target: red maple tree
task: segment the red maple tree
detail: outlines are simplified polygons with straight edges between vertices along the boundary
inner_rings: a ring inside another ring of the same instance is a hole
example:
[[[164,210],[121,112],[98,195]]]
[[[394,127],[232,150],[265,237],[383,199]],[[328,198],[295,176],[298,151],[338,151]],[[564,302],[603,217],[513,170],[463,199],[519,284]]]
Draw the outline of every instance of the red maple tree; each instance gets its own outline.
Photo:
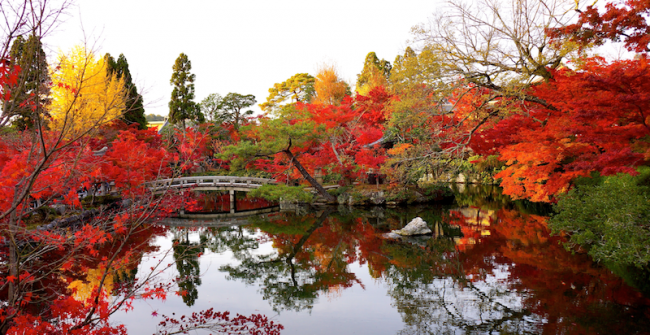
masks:
[[[569,36],[574,40],[584,45],[591,43],[602,44],[605,40],[618,41],[624,41],[626,47],[631,51],[642,52],[646,52],[650,51],[648,47],[650,43],[650,25],[648,25],[647,17],[650,13],[650,1],[646,0],[626,0],[622,2],[608,2],[605,6],[605,10],[602,14],[595,5],[588,6],[585,10],[581,11],[579,20],[574,24],[548,31],[552,37]]]
[[[480,154],[499,154],[499,159],[506,163],[506,168],[494,177],[501,178],[505,193],[518,198],[528,198],[534,201],[552,201],[553,196],[568,190],[573,179],[580,176],[588,176],[593,172],[610,175],[622,172],[636,174],[634,167],[646,164],[650,158],[650,148],[647,141],[650,131],[650,97],[647,93],[650,88],[649,62],[645,56],[634,60],[607,62],[599,58],[588,59],[579,70],[564,69],[554,72],[554,79],[533,88],[533,94],[553,103],[551,108],[535,105],[522,105],[522,110],[526,110],[527,114],[519,113],[499,121],[491,128],[485,128],[472,138],[471,147]]]

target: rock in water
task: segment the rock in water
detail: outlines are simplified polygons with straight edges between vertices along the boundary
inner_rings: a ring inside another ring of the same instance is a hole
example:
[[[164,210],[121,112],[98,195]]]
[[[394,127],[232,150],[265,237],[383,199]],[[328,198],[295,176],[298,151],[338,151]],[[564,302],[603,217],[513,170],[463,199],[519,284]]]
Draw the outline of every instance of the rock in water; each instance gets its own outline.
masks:
[[[415,245],[422,247],[427,247],[427,241],[432,238],[432,235],[425,235],[407,236],[403,236],[392,232],[381,235],[381,238],[394,240]]]
[[[421,217],[416,217],[403,228],[400,230],[394,230],[391,232],[404,236],[422,235],[427,234],[431,234],[432,232],[427,225],[427,224]]]

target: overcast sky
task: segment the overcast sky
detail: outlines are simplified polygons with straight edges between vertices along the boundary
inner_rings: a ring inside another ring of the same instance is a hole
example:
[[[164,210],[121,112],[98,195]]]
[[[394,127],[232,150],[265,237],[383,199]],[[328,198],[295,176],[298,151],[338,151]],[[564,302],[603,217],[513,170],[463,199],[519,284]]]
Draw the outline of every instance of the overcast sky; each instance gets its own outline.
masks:
[[[174,62],[180,53],[186,53],[192,63],[192,71],[196,76],[196,103],[211,93],[225,95],[230,92],[255,95],[259,103],[264,102],[272,85],[285,80],[296,73],[306,72],[315,75],[319,65],[326,63],[336,65],[342,77],[352,85],[362,68],[365,56],[371,51],[392,63],[396,55],[403,53],[410,35],[411,27],[425,21],[444,4],[443,0],[368,1],[364,0],[295,1],[285,0],[226,1],[190,0],[181,1],[117,0],[77,0],[63,24],[45,40],[51,55],[59,50],[68,51],[73,45],[82,43],[85,37],[102,55],[108,52],[116,58],[121,53],[125,54],[138,88],[143,91],[147,114],[167,115],[172,87],[169,83]]]

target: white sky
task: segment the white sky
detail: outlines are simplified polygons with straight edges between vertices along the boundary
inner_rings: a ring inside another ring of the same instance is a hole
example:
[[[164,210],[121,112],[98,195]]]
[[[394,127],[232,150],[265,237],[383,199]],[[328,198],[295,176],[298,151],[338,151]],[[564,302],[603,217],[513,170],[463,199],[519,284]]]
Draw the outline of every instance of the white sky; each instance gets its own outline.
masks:
[[[195,101],[199,102],[210,93],[218,93],[223,96],[230,92],[255,95],[259,103],[264,102],[272,85],[285,80],[296,73],[306,72],[314,75],[322,63],[336,64],[341,76],[353,86],[366,56],[371,50],[392,63],[396,55],[403,53],[410,35],[410,27],[426,21],[437,10],[442,8],[444,0],[403,0],[397,1],[339,0],[319,1],[269,0],[209,1],[187,0],[183,1],[149,0],[78,0],[63,24],[45,40],[51,56],[58,50],[68,51],[73,45],[82,43],[85,35],[88,41],[96,43],[99,56],[109,51],[116,59],[121,52],[125,55],[139,90],[144,91],[146,114],[167,115],[172,87],[169,83],[174,62],[181,52],[186,53],[192,63],[192,71],[196,76],[196,90]]]

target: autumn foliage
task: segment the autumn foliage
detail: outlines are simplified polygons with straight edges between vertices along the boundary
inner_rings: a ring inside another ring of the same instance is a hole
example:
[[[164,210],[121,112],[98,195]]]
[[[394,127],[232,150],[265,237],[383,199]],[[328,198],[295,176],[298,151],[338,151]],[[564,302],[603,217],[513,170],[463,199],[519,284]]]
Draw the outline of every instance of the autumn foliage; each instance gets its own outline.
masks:
[[[507,167],[495,177],[501,178],[504,192],[518,198],[528,198],[535,201],[549,201],[556,195],[566,192],[575,178],[597,172],[603,175],[612,175],[618,173],[636,174],[634,167],[648,163],[650,155],[647,139],[650,134],[650,100],[646,93],[650,86],[647,57],[641,59],[608,63],[598,58],[590,59],[577,71],[566,69],[555,72],[553,81],[533,87],[534,95],[553,102],[549,108],[537,105],[526,105],[521,107],[527,110],[528,114],[517,114],[499,121],[491,128],[482,130],[472,139],[471,146],[480,154],[497,154]]]
[[[0,306],[0,334],[38,334],[55,333],[78,334],[126,334],[125,326],[109,323],[110,316],[119,310],[129,310],[134,299],[163,299],[175,290],[175,282],[152,280],[170,265],[159,264],[137,278],[134,272],[143,254],[158,249],[149,244],[153,236],[165,234],[168,229],[150,225],[184,208],[191,208],[192,200],[173,192],[155,197],[147,187],[147,182],[192,170],[207,154],[209,138],[202,130],[182,130],[165,140],[154,130],[139,130],[134,126],[128,127],[122,123],[105,123],[113,117],[103,110],[101,115],[81,115],[69,111],[82,112],[84,107],[97,112],[96,104],[105,105],[102,95],[96,96],[87,92],[83,99],[77,99],[78,88],[98,83],[74,77],[81,81],[80,86],[64,84],[58,86],[62,95],[70,95],[70,100],[56,100],[59,116],[52,109],[53,119],[39,119],[39,125],[44,125],[39,132],[24,131],[2,134],[0,142],[0,292],[3,302]],[[9,98],[20,69],[2,62],[0,80],[4,99]],[[91,58],[86,65],[100,77],[102,69]],[[251,316],[252,327],[265,322],[262,316]],[[229,321],[236,324],[246,316]],[[268,329],[278,329],[277,324]]]
[[[274,178],[282,182],[300,180],[303,174],[293,168],[283,151],[289,145],[288,138],[292,139],[290,147],[293,153],[309,173],[313,174],[318,167],[326,174],[339,176],[338,181],[353,180],[361,177],[370,169],[379,170],[386,158],[384,149],[372,144],[383,136],[383,127],[382,122],[385,118],[385,108],[391,97],[382,87],[372,91],[369,96],[345,97],[340,104],[306,103],[298,103],[280,119],[260,119],[259,125],[252,125],[243,133],[247,138],[274,148],[271,157],[250,160],[247,167],[261,170],[272,174]],[[286,131],[289,135],[282,135]]]
[[[48,107],[50,114],[53,118],[52,127],[57,130],[70,135],[80,133],[99,125],[108,123],[119,118],[126,107],[125,96],[125,86],[124,79],[119,79],[114,75],[110,75],[107,70],[107,65],[103,58],[96,58],[92,52],[81,46],[76,46],[69,54],[59,55],[59,64],[51,75],[53,81],[51,90],[52,102]]]
[[[646,0],[627,0],[623,1],[610,2],[605,5],[605,10],[602,14],[595,5],[588,6],[585,10],[581,11],[578,22],[560,28],[549,30],[552,37],[568,36],[578,43],[585,45],[592,43],[601,44],[608,40],[613,41],[623,41],[628,50],[633,50],[637,52],[645,52],[649,51],[648,46],[650,43],[650,27],[647,22],[647,18],[650,11],[650,1]]]
[[[125,334],[125,328],[107,321],[117,310],[130,308],[134,299],[163,299],[175,290],[175,283],[155,283],[137,278],[151,278],[170,265],[151,268],[150,277],[132,275],[144,253],[157,249],[147,241],[166,232],[164,228],[149,225],[183,208],[192,210],[200,202],[220,209],[213,194],[192,199],[173,192],[158,197],[147,188],[147,182],[212,169],[274,178],[289,185],[310,183],[330,202],[337,202],[312,176],[322,177],[325,183],[347,185],[368,179],[368,173],[383,173],[393,185],[420,182],[435,173],[439,181],[450,181],[444,174],[458,171],[457,160],[475,167],[488,161],[496,162],[494,178],[511,198],[551,203],[574,186],[577,178],[623,174],[636,175],[639,167],[650,164],[650,61],[648,57],[650,0],[629,0],[607,3],[602,13],[592,6],[582,10],[577,23],[545,30],[542,40],[552,36],[558,56],[535,69],[517,66],[494,74],[462,72],[457,64],[443,64],[443,45],[427,45],[418,57],[410,47],[395,67],[372,53],[368,54],[354,94],[333,67],[324,67],[315,77],[301,72],[272,87],[266,103],[259,105],[267,114],[245,119],[236,105],[234,121],[171,130],[163,137],[154,130],[140,130],[117,121],[127,109],[125,81],[110,73],[104,61],[82,46],[59,56],[44,90],[27,93],[21,87],[22,70],[6,55],[0,55],[0,97],[3,126],[18,115],[11,107],[32,113],[28,129],[0,128],[0,294],[0,334]],[[569,292],[558,283],[569,279],[586,288],[596,276],[611,287],[600,288],[602,295],[621,295],[621,303],[640,298],[621,286],[619,280],[592,268],[590,261],[577,262],[556,245],[564,239],[547,234],[545,218],[504,209],[483,213],[481,208],[453,210],[445,219],[463,234],[452,243],[407,247],[378,238],[378,231],[361,219],[349,222],[321,217],[277,219],[274,227],[258,227],[279,252],[273,266],[297,266],[311,281],[302,285],[309,298],[363,284],[346,266],[351,262],[368,263],[372,277],[461,275],[468,288],[505,264],[519,281],[536,288],[544,305],[571,309],[555,291]],[[205,310],[184,318],[166,317],[159,325],[162,333],[182,332],[203,323],[214,322],[212,330],[238,333],[248,327],[260,329],[259,333],[276,334],[283,328],[260,315],[230,317],[228,313]],[[578,57],[569,62],[569,53],[608,41],[623,42],[628,49],[638,53],[634,59],[610,61],[575,52]],[[548,329],[566,329],[553,310],[523,298],[532,311],[553,322]],[[424,274],[414,272],[423,261],[443,265]],[[257,200],[239,199],[240,209],[254,208]],[[585,296],[578,310],[583,315],[591,302]],[[500,68],[483,59],[479,66]],[[246,96],[246,107],[254,103],[254,97]],[[185,296],[188,292],[181,288],[174,293]]]

